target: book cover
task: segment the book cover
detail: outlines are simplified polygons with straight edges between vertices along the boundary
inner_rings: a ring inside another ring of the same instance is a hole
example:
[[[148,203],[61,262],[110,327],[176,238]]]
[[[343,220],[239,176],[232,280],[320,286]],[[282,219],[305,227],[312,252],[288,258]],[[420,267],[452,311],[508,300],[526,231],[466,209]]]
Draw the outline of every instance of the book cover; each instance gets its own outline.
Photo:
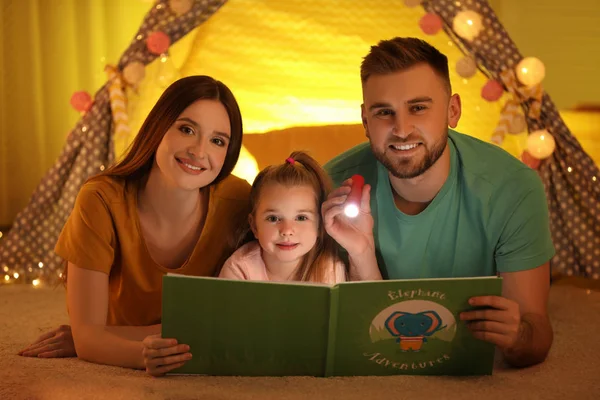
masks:
[[[475,339],[459,316],[460,312],[472,309],[467,300],[472,296],[501,294],[502,278],[494,277],[371,281],[341,283],[333,286],[288,282],[283,283],[229,280],[220,278],[194,277],[170,274],[163,277],[163,303],[162,336],[176,339],[190,346],[194,358],[172,373],[189,374],[255,376],[338,376],[411,374],[416,375],[483,375],[492,373],[495,348],[492,344]]]

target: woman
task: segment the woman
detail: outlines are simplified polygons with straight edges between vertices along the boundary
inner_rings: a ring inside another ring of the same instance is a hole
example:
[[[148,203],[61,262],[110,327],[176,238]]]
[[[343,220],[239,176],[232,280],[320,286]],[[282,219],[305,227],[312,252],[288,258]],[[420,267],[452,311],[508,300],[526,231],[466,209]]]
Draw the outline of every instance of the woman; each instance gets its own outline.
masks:
[[[172,355],[167,361],[164,354],[143,354],[143,339],[150,348],[160,332],[162,276],[168,272],[212,277],[235,249],[223,239],[244,222],[249,212],[249,183],[230,175],[239,157],[242,139],[242,121],[238,105],[231,91],[222,83],[206,76],[190,76],[175,82],[165,91],[149,114],[124,159],[103,173],[88,180],[81,189],[72,212],[59,238],[55,250],[67,263],[67,302],[71,327],[63,326],[41,337],[32,345],[18,354],[45,357],[74,356],[95,363],[144,369],[150,358],[154,359],[153,373],[162,373],[165,365],[174,364]],[[181,344],[178,358],[192,357]]]

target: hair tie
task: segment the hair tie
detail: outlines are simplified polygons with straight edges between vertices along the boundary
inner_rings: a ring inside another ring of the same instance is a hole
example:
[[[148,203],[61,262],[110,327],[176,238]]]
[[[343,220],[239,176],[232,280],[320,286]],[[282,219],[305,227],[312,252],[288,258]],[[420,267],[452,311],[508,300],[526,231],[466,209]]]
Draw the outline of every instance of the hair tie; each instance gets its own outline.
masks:
[[[287,162],[292,165],[296,164],[295,163],[295,161],[292,157],[288,157],[286,160],[286,162]]]

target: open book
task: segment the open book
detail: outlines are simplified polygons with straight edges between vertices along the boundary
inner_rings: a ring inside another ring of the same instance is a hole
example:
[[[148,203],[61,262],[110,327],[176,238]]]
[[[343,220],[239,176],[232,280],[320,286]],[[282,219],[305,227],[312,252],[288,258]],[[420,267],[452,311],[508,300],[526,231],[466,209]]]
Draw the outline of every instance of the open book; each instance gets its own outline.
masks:
[[[475,339],[459,316],[460,312],[470,310],[468,299],[473,296],[501,294],[502,278],[492,277],[348,282],[330,286],[289,282],[284,283],[245,281],[167,274],[163,279],[162,336],[189,345],[194,358],[172,373],[181,374],[234,375],[243,376],[338,376],[410,374],[419,375],[483,375],[492,373],[495,348],[492,344]]]

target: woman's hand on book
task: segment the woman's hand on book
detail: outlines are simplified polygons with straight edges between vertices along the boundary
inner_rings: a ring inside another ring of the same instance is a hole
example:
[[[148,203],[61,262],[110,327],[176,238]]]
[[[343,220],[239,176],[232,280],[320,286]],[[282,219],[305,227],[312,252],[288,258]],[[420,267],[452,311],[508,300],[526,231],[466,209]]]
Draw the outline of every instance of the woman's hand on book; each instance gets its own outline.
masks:
[[[70,325],[62,325],[57,328],[44,334],[37,338],[34,342],[24,349],[18,352],[19,355],[29,357],[50,358],[73,357],[77,357]]]
[[[514,347],[518,340],[520,331],[521,320],[519,304],[512,300],[498,296],[479,296],[469,299],[469,305],[476,307],[489,307],[491,308],[462,312],[460,315],[461,320],[468,321],[468,327],[476,338],[492,343],[504,350]]]
[[[176,339],[161,338],[160,334],[146,337],[143,341],[144,348],[142,352],[147,373],[153,376],[161,376],[172,370],[183,366],[185,362],[191,359],[192,355],[189,351],[189,346],[184,344],[178,344]]]
[[[347,217],[344,213],[345,203],[350,192],[352,180],[348,178],[341,186],[330,193],[327,200],[322,204],[322,212],[323,222],[327,233],[343,247],[348,253],[350,257],[357,256],[361,256],[366,253],[374,251],[374,244],[373,233],[374,221],[371,214],[370,203],[370,185],[364,185],[360,202],[358,215],[355,217]]]

